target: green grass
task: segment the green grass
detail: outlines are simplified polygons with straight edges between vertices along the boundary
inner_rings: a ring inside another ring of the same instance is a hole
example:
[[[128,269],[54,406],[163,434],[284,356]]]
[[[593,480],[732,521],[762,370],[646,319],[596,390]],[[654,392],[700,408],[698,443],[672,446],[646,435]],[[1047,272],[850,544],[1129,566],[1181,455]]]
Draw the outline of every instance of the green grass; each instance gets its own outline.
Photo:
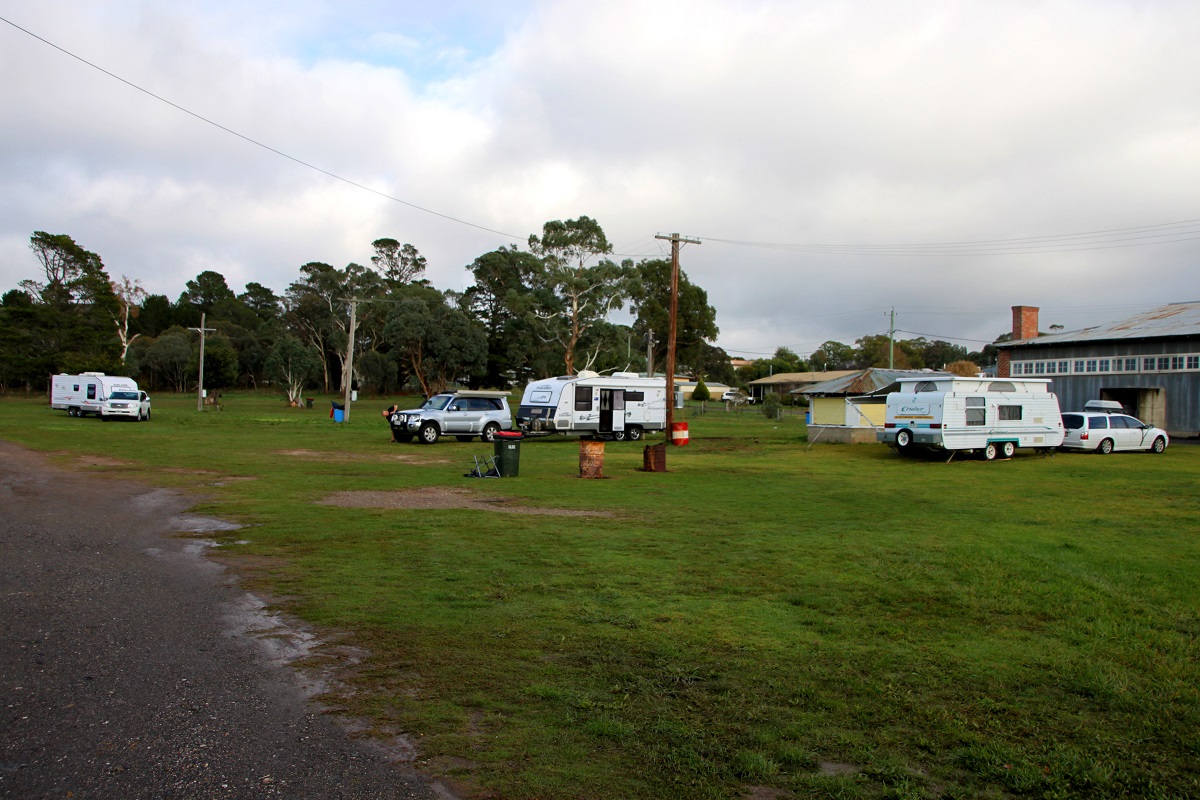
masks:
[[[751,786],[777,787],[803,797],[1180,797],[1200,795],[1200,499],[1200,449],[1176,445],[1163,454],[1026,456],[1003,462],[900,459],[881,446],[806,445],[801,415],[770,422],[754,411],[687,413],[692,444],[668,451],[668,474],[643,473],[641,444],[609,443],[602,481],[578,479],[578,444],[572,440],[526,440],[517,480],[466,480],[472,456],[491,454],[484,444],[391,445],[378,400],[358,403],[347,426],[328,420],[328,406],[296,411],[267,396],[230,393],[223,412],[196,413],[194,398],[155,396],[155,421],[140,425],[70,419],[35,400],[0,400],[0,437],[53,453],[68,466],[198,491],[199,509],[249,524],[225,545],[228,553],[254,556],[251,583],[316,625],[345,631],[371,651],[340,706],[417,739],[429,769],[458,779],[484,798],[739,798]],[[425,487],[458,487],[539,507],[606,512],[609,516],[534,516],[470,510],[351,509],[313,504],[331,492]],[[128,466],[79,466],[82,453],[123,459]]]

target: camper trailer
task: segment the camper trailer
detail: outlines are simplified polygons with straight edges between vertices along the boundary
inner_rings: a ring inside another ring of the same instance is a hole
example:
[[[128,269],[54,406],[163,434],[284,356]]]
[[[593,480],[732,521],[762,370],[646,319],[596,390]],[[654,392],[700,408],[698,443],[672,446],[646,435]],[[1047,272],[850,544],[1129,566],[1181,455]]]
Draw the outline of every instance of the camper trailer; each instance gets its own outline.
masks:
[[[664,430],[666,422],[666,383],[664,378],[645,378],[634,373],[618,372],[608,376],[582,370],[578,375],[550,378],[530,383],[525,389],[516,417],[518,427],[529,436],[544,433],[574,433],[616,440],[640,440],[646,432]]]
[[[135,381],[127,377],[108,376],[101,372],[87,372],[77,375],[60,374],[51,377],[51,409],[66,410],[70,416],[82,417],[88,414],[100,415],[104,403],[113,391],[126,391],[135,393],[139,391]]]
[[[905,454],[917,448],[951,451],[979,452],[989,462],[999,455],[1009,459],[1018,447],[1036,448],[1048,451],[1061,445],[1065,436],[1057,396],[1049,391],[1049,379],[1001,379],[948,377],[926,378],[900,378],[900,390],[888,394],[884,429],[877,434],[878,440]]]

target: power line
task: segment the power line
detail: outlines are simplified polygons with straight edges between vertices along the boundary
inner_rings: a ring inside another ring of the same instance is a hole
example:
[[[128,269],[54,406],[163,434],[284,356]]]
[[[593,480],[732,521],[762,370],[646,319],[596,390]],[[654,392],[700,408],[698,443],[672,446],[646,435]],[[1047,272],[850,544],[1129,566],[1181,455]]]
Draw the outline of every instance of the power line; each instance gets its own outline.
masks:
[[[418,205],[349,179],[282,151],[230,128],[150,91],[20,26],[4,17],[0,17],[1,21],[58,51],[146,95],[213,127],[276,155],[341,182],[419,211],[480,230],[523,241],[525,237],[493,229]]]
[[[1143,246],[1200,240],[1200,218],[1174,222],[1076,233],[1000,239],[872,245],[851,244],[784,243],[704,237],[706,241],[742,246],[831,255],[922,257],[1006,255],[1070,252]]]

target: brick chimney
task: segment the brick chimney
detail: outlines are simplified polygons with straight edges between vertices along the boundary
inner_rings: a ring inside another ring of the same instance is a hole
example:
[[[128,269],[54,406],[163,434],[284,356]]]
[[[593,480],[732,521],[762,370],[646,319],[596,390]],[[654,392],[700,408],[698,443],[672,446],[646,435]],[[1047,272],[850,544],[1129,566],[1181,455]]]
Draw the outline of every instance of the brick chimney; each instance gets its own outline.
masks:
[[[1013,329],[1012,327],[1013,340],[1019,340],[1038,338],[1039,308],[1030,306],[1012,306]]]

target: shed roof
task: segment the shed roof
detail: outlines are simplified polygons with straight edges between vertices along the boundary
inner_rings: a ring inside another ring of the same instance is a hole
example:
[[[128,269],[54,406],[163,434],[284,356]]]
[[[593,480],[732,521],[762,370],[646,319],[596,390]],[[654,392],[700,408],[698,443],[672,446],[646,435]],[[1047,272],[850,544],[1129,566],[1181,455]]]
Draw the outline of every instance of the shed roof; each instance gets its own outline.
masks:
[[[795,383],[816,383],[850,375],[857,374],[860,370],[837,370],[831,371],[780,373],[751,381],[748,385],[759,386],[765,386]]]
[[[854,372],[842,377],[826,381],[798,390],[797,394],[814,395],[858,396],[887,393],[897,387],[900,378],[923,377],[934,379],[944,377],[954,377],[949,373],[927,370],[901,370],[873,368]]]
[[[1122,320],[1080,330],[997,344],[998,349],[1036,345],[1048,345],[1068,343],[1200,335],[1200,301],[1169,304],[1152,310],[1143,312]]]

